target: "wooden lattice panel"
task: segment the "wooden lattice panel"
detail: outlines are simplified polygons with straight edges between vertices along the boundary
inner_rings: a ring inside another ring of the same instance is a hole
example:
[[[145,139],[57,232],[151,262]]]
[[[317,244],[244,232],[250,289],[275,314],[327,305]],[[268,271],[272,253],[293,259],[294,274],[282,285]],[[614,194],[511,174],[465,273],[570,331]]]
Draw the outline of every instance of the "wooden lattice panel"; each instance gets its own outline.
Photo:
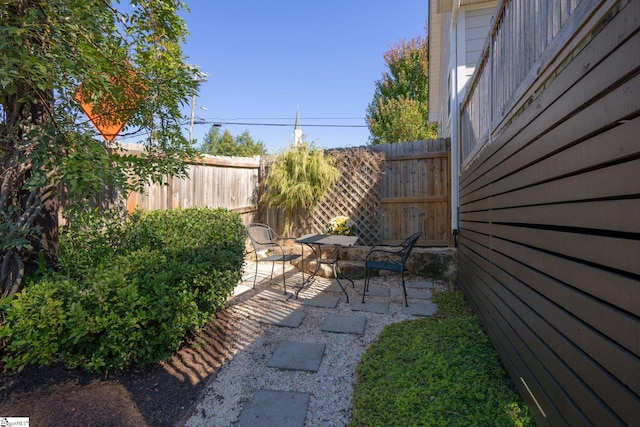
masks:
[[[356,153],[352,150],[337,153],[335,166],[340,170],[341,176],[339,180],[313,210],[307,218],[304,227],[307,232],[325,233],[331,219],[337,216],[347,216],[355,222],[357,227],[356,235],[359,236],[359,245],[371,245],[380,241],[381,234],[379,184],[378,168],[375,163],[363,162],[363,159],[368,159],[372,162],[376,162],[377,157],[371,154]]]
[[[360,245],[370,245],[381,242],[398,243],[414,232],[423,233],[417,246],[447,246],[451,244],[450,180],[450,143],[445,139],[369,146],[365,149],[351,148],[328,151],[328,155],[336,156],[336,164],[342,176],[310,213],[301,208],[294,210],[289,236],[298,236],[309,233],[325,233],[332,218],[343,215],[347,216],[356,222]],[[280,208],[261,206],[261,220],[281,232],[285,229],[284,211]]]

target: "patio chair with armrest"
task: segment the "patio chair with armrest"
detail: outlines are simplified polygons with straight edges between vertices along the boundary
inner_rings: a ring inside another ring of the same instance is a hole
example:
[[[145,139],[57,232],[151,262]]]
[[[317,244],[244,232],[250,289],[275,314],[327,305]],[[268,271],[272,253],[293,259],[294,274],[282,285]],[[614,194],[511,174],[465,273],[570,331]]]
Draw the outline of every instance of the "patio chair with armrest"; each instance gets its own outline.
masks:
[[[365,301],[365,295],[368,290],[370,278],[369,269],[384,270],[394,272],[401,273],[405,305],[408,306],[406,289],[404,276],[405,270],[405,265],[408,258],[418,239],[422,233],[418,232],[410,236],[400,244],[396,245],[378,244],[373,246],[365,258],[365,279],[362,300],[363,304]]]
[[[272,267],[270,279],[272,281],[274,269],[276,262],[282,262],[282,272],[284,293],[286,293],[285,263],[299,258],[302,254],[286,254],[282,243],[288,240],[294,241],[294,238],[283,237],[279,235],[268,225],[256,223],[252,223],[247,226],[247,233],[252,245],[256,263],[256,272],[253,286],[255,290],[258,273],[258,268],[259,262],[272,262]]]

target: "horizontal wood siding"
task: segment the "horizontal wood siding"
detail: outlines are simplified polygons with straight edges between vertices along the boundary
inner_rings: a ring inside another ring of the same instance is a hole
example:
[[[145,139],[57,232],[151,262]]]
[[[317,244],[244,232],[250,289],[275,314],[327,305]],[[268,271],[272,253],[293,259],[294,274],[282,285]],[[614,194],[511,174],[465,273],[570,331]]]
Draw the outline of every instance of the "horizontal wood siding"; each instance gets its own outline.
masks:
[[[640,54],[640,2],[612,1],[603,19],[584,32],[583,40],[574,41],[576,48],[553,72],[521,109],[508,119],[509,123],[493,131],[492,141],[463,170],[460,180],[459,250],[458,280],[483,322],[505,365],[534,414],[539,425],[637,425],[640,414]],[[545,43],[562,29],[579,2],[553,2],[557,10],[532,11],[529,2],[520,2],[520,16],[543,11],[545,34],[531,34]],[[519,31],[517,24],[510,31]]]

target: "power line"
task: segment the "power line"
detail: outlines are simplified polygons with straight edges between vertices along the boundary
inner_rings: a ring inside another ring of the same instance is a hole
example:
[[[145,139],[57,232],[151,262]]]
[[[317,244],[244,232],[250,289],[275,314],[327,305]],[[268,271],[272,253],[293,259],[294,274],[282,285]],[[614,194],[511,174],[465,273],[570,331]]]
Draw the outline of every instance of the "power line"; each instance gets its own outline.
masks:
[[[222,125],[231,125],[254,126],[262,126],[285,127],[293,127],[294,123],[275,123],[253,122],[249,122],[229,121],[229,119],[213,120],[215,119],[197,119],[195,124],[208,124],[221,126]],[[306,123],[301,125],[301,127],[324,127],[347,128],[364,128],[368,125],[342,124],[312,124]],[[258,121],[263,119],[254,119]],[[268,118],[263,120],[269,120]]]
[[[276,118],[242,118],[232,119],[224,118],[220,119],[208,118],[203,119],[195,118],[193,125],[212,125],[216,127],[236,125],[243,126],[255,126],[278,127],[293,127],[294,125],[292,119],[284,117]],[[313,127],[336,128],[367,128],[367,125],[345,124],[316,124],[304,123],[300,127]],[[148,136],[151,131],[138,131],[123,134],[119,136],[122,139],[131,139],[131,138]],[[326,117],[321,118],[318,117],[314,118],[305,118],[305,120],[360,120],[364,121],[364,119],[354,117],[350,118]],[[290,123],[266,123],[262,122],[234,121],[236,120],[292,120]],[[181,123],[183,125],[189,125],[190,121],[188,120]]]
[[[226,121],[249,120],[289,120],[293,122],[296,118],[286,117],[239,117],[235,118],[205,118],[205,120],[221,120]],[[304,120],[360,120],[364,121],[365,119],[361,117],[305,117]]]
[[[197,124],[228,125],[256,126],[265,126],[288,127],[293,127],[294,125],[290,123],[266,123],[244,122],[236,122],[214,121],[198,121]],[[364,125],[360,125],[338,124],[310,124],[301,124],[300,127],[325,127],[348,128],[364,128],[368,126]]]
[[[193,125],[205,125],[207,124],[219,127],[223,125],[259,126],[278,127],[292,127],[295,125],[291,123],[266,123],[244,122],[238,122],[207,120],[196,119]],[[306,127],[351,128],[366,128],[367,125],[330,124],[329,124],[301,124],[301,127]],[[126,133],[118,136],[122,139],[131,139],[131,138],[147,136],[152,132],[149,131],[136,132]],[[181,124],[186,125],[190,124],[188,121]]]

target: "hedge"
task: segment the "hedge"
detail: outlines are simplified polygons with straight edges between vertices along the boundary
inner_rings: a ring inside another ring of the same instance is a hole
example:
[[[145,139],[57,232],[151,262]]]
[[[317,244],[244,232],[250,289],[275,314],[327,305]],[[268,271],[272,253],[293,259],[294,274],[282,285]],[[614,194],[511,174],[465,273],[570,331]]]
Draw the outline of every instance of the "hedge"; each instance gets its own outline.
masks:
[[[0,301],[0,311],[3,321],[0,327],[0,339],[6,343],[4,361],[7,370],[20,370],[29,364],[45,365],[61,362],[70,367],[80,367],[92,371],[144,367],[168,358],[180,345],[188,334],[200,331],[212,315],[223,306],[239,280],[243,261],[245,229],[238,214],[225,209],[194,208],[179,210],[137,212],[123,222],[115,217],[108,221],[96,215],[72,218],[71,227],[61,235],[60,264],[58,270],[31,279],[23,291],[10,298]]]

